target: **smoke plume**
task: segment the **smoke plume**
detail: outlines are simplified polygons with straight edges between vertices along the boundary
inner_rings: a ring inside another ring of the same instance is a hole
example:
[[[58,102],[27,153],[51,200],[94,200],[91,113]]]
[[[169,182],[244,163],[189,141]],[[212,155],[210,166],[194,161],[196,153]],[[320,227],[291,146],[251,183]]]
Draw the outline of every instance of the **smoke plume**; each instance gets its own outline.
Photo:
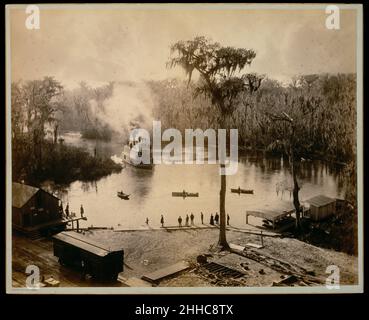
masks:
[[[149,88],[143,83],[119,82],[121,83],[115,83],[112,96],[104,101],[103,110],[98,111],[96,114],[99,119],[105,123],[109,124],[113,130],[120,134],[126,135],[132,128],[143,128],[149,130],[152,125],[152,119],[153,99]],[[93,104],[90,106],[94,107]]]

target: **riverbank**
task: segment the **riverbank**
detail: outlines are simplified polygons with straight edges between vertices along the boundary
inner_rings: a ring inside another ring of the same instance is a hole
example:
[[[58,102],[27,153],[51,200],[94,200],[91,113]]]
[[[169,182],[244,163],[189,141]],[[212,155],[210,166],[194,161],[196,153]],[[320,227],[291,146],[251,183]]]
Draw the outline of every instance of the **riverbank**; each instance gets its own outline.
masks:
[[[139,278],[143,275],[160,269],[184,260],[190,263],[192,268],[176,277],[169,278],[159,283],[158,286],[220,286],[224,285],[261,286],[270,286],[272,282],[280,279],[280,273],[259,264],[251,261],[249,275],[243,278],[242,282],[234,282],[214,283],[214,279],[204,276],[203,272],[198,272],[196,261],[198,255],[209,254],[219,258],[225,256],[236,260],[232,256],[226,253],[219,255],[213,250],[217,242],[219,230],[215,229],[197,230],[179,230],[172,231],[164,230],[132,232],[115,232],[111,230],[100,230],[86,231],[85,235],[109,246],[112,250],[120,248],[124,248],[125,266],[120,276],[127,279],[132,278]],[[335,265],[339,267],[341,284],[357,284],[358,279],[357,258],[346,254],[316,247],[295,239],[288,238],[264,237],[263,241],[264,247],[260,249],[254,249],[261,255],[269,255],[281,260],[300,266],[308,270],[313,270],[314,276],[323,282],[327,275],[325,271],[328,265]],[[27,265],[32,264],[39,266],[41,275],[52,276],[60,281],[60,286],[64,287],[75,286],[98,286],[105,285],[96,283],[89,279],[84,281],[76,271],[60,266],[52,250],[52,241],[45,239],[31,241],[20,236],[14,235],[13,240],[13,286],[20,287],[25,283],[25,269]],[[249,243],[260,244],[260,237],[256,235],[243,233],[235,231],[227,231],[228,242],[243,246]],[[121,286],[120,281],[108,286]],[[264,274],[259,273],[262,268]]]
[[[77,180],[82,181],[95,181],[112,173],[120,172],[122,169],[121,165],[117,164],[108,157],[104,156],[103,157],[92,155],[86,150],[82,148],[64,144],[63,142],[55,143],[45,140],[42,145],[43,154],[41,158],[35,160],[31,163],[33,159],[25,151],[17,157],[13,157],[13,172],[18,173],[13,178],[17,181],[23,180],[27,183],[37,185],[44,181],[49,180],[53,181],[58,184],[67,184]]]
[[[358,222],[357,209],[349,203],[345,201],[337,201],[336,210],[336,214],[322,221],[306,221],[302,220],[301,232],[294,235],[300,240],[322,248],[332,249],[340,252],[344,252],[348,254],[358,256]]]

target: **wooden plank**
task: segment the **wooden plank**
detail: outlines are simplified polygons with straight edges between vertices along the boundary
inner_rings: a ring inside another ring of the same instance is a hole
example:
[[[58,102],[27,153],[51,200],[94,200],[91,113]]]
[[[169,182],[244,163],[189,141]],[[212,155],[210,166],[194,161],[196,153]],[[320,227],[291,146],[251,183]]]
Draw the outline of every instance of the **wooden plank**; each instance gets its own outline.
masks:
[[[265,246],[253,243],[246,243],[246,247],[247,246],[259,249],[263,248]]]
[[[162,269],[160,269],[149,274],[145,275],[142,276],[141,279],[144,280],[151,282],[157,282],[165,278],[176,274],[189,268],[189,266],[187,262],[180,262]]]
[[[231,243],[229,245],[231,249],[240,251],[244,251],[245,247],[235,244]]]
[[[217,226],[213,225],[206,224],[202,225],[199,224],[195,225],[191,225],[187,226],[183,225],[182,227],[176,226],[153,227],[147,226],[148,227],[143,227],[140,229],[115,229],[112,231],[117,232],[126,232],[147,231],[161,231],[165,230],[169,231],[186,230],[198,230],[205,229],[203,230],[217,228]]]
[[[132,277],[123,283],[127,286],[130,287],[152,287],[152,284],[142,279],[136,278],[137,277]]]

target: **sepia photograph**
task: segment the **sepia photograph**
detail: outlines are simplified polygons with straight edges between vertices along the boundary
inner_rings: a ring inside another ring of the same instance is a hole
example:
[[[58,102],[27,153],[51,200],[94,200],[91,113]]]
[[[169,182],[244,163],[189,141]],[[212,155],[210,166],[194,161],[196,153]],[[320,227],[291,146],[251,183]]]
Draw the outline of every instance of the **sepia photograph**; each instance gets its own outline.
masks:
[[[363,31],[362,6],[351,4],[52,4],[6,5],[6,285],[8,294],[142,294],[363,293]]]

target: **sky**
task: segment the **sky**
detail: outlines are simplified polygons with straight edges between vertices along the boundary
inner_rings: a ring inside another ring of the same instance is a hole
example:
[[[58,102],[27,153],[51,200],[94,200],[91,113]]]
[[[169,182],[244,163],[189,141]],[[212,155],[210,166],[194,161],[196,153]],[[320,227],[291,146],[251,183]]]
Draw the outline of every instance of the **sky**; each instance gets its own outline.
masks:
[[[91,84],[100,84],[110,81],[124,81],[159,80],[171,77],[185,77],[181,68],[167,69],[166,64],[170,55],[170,45],[179,40],[189,40],[199,35],[205,36],[225,46],[233,46],[256,50],[256,57],[250,67],[245,68],[245,72],[258,72],[279,80],[286,81],[295,74],[324,73],[346,73],[356,72],[356,11],[345,9],[340,11],[340,30],[331,30],[326,28],[325,23],[327,16],[324,10],[281,10],[251,9],[234,10],[229,7],[198,8],[190,7],[180,8],[157,5],[154,9],[128,6],[108,10],[104,7],[89,9],[81,6],[64,9],[51,9],[40,7],[40,30],[28,30],[25,26],[26,14],[24,8],[10,9],[11,81],[37,79],[47,76],[53,76],[67,87],[73,87],[81,81],[86,81]]]

